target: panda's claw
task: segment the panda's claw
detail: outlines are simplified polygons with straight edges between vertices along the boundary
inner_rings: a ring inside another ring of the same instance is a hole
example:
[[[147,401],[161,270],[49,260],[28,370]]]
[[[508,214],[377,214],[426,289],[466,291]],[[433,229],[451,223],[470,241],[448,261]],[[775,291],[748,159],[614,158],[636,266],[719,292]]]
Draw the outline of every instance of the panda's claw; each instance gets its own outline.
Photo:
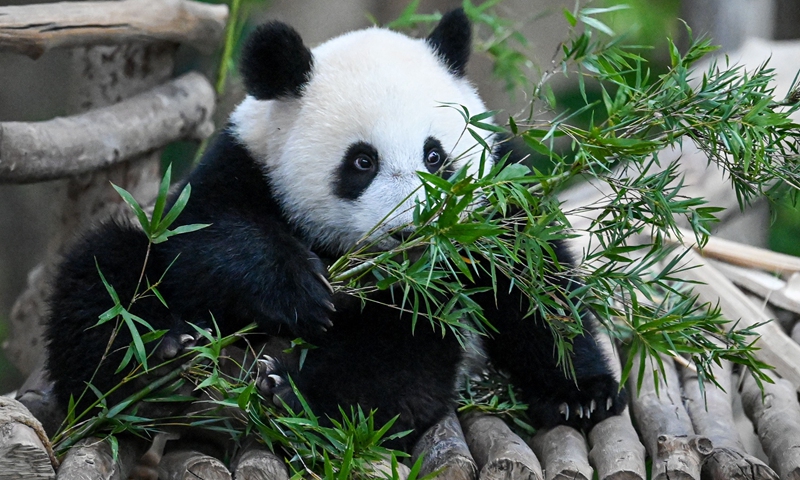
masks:
[[[589,410],[590,415],[592,413],[596,410],[597,406],[595,399],[592,399],[590,403]]]
[[[280,386],[283,382],[283,378],[280,376],[276,374],[269,374],[268,376],[267,374],[267,379],[271,381],[270,386],[274,388]]]
[[[181,334],[179,337],[179,341],[182,347],[193,346],[193,344],[197,339],[193,336],[189,334]]]
[[[333,312],[335,312],[337,311],[332,301],[326,300],[325,302],[325,306],[330,310]],[[328,319],[327,319],[330,324],[330,325],[327,326],[332,326],[332,322]]]
[[[582,405],[579,405],[578,408],[578,418],[583,418],[584,414],[584,410]]]
[[[559,412],[560,414],[565,416],[565,420],[569,420],[569,406],[567,403],[563,403],[559,405]]]
[[[318,272],[317,275],[321,283],[326,287],[330,294],[334,294],[336,292],[335,291],[330,283],[327,278],[323,274]]]
[[[606,410],[609,411],[611,410],[614,402],[612,397],[608,397],[606,401]]]

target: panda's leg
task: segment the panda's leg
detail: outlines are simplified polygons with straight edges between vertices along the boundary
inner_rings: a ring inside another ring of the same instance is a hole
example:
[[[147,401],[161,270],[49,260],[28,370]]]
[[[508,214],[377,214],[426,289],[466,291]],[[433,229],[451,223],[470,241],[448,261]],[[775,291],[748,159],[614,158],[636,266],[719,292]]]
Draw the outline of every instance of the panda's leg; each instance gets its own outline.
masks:
[[[315,348],[309,350],[302,366],[294,370],[278,359],[264,359],[259,366],[258,387],[269,398],[277,396],[295,412],[301,407],[289,383],[289,377],[322,422],[328,416],[334,419],[341,419],[340,406],[347,414],[359,405],[365,414],[374,411],[376,429],[397,417],[388,434],[411,430],[412,434],[390,442],[388,446],[408,451],[422,433],[455,407],[457,374],[463,355],[461,347],[452,332],[443,336],[441,330],[434,330],[424,319],[420,319],[413,331],[410,317],[397,309],[369,300],[362,310],[359,300],[337,301],[333,327],[324,335],[314,340]],[[378,302],[390,303],[388,296]]]
[[[558,365],[556,342],[552,332],[545,320],[535,314],[523,319],[528,300],[516,290],[510,290],[509,280],[498,277],[497,294],[491,291],[479,294],[475,299],[483,306],[486,317],[497,330],[484,340],[484,346],[489,357],[497,367],[510,373],[514,384],[522,389],[525,399],[529,405],[529,415],[535,427],[548,427],[564,424],[587,430],[603,419],[621,412],[626,404],[624,393],[620,389],[616,375],[607,352],[597,340],[597,323],[590,313],[585,313],[583,319],[584,334],[575,338],[572,343],[571,362],[574,368],[574,379],[567,375],[562,365]]]
[[[114,307],[115,302],[101,279],[101,275],[114,290],[122,306],[157,330],[168,330],[159,340],[145,344],[149,367],[156,366],[179,355],[198,340],[198,332],[165,307],[151,294],[132,302],[142,270],[148,242],[142,231],[126,225],[108,223],[87,235],[66,253],[57,271],[48,305],[50,310],[45,329],[48,374],[53,380],[55,393],[62,406],[68,405],[70,397],[83,400],[78,404],[78,411],[89,407],[97,398],[87,386],[90,382],[99,391],[106,392],[120,383],[132,367],[116,372],[132,340],[130,328],[117,317],[102,323],[99,317]],[[159,369],[122,386],[106,401],[109,405],[126,397],[144,386],[164,369]],[[157,278],[161,273],[158,259],[151,256],[152,269],[147,270],[147,278]],[[146,333],[145,327],[136,324],[140,334]],[[139,284],[139,294],[143,287]]]

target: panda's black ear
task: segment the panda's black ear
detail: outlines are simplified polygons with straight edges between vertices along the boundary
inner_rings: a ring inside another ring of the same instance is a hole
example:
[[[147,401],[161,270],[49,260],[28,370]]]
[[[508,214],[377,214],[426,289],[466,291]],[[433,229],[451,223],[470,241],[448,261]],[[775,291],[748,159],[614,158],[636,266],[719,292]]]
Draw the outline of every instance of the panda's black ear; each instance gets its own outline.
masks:
[[[247,93],[260,100],[271,100],[279,97],[300,96],[304,85],[309,81],[312,65],[312,56],[310,50],[304,45],[301,36],[291,27],[281,22],[273,21],[259,26],[250,36],[243,47],[240,70]]]
[[[443,16],[438,25],[428,37],[427,41],[441,57],[451,72],[458,77],[464,76],[471,51],[472,25],[463,9],[459,8],[449,12]]]

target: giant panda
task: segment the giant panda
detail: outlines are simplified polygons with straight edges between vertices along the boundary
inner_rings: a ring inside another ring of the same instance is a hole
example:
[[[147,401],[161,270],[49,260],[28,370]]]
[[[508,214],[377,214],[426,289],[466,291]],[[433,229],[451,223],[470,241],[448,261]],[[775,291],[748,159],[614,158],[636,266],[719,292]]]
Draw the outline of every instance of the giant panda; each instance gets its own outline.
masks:
[[[212,317],[226,335],[254,322],[262,333],[279,338],[303,337],[317,348],[309,350],[302,368],[273,357],[263,361],[259,384],[263,393],[280,397],[289,406],[297,403],[288,378],[321,418],[339,416],[339,407],[360,406],[366,411],[375,410],[377,423],[399,416],[391,431],[414,431],[392,445],[405,449],[455,406],[457,377],[466,352],[455,336],[419,322],[413,330],[409,314],[386,305],[393,302],[392,291],[378,292],[367,302],[331,291],[325,267],[360,242],[381,237],[375,248],[388,249],[401,241],[402,233],[380,237],[409,223],[421,183],[417,171],[449,176],[462,167],[475,174],[481,150],[472,136],[464,134],[465,123],[457,109],[441,107],[445,102],[466,107],[474,114],[488,110],[464,74],[471,49],[471,24],[462,9],[446,14],[427,39],[416,39],[378,27],[347,33],[309,50],[296,30],[280,22],[264,23],[248,39],[242,53],[241,72],[247,95],[187,181],[193,193],[177,224],[211,224],[206,228],[152,246],[145,276],[152,282],[166,272],[159,287],[169,309],[153,296],[136,301],[131,310],[156,328],[169,330],[153,353],[161,359],[175,355],[198,338],[190,323],[210,327]],[[60,403],[67,405],[71,395],[77,399],[89,380],[102,392],[112,388],[125,372],[114,372],[130,339],[124,328],[115,340],[110,357],[100,362],[111,332],[111,324],[92,327],[112,304],[98,273],[98,267],[125,303],[134,294],[148,245],[142,230],[122,221],[110,221],[84,236],[66,255],[55,280],[46,332],[49,371]],[[595,328],[587,321],[587,334],[574,339],[572,358],[576,378],[568,378],[556,363],[553,337],[543,318],[525,318],[524,299],[503,277],[495,290],[473,295],[496,330],[481,340],[483,351],[499,369],[506,370],[524,394],[535,427],[565,424],[585,429],[625,408],[625,401],[609,361],[594,338]],[[570,262],[565,244],[553,244],[560,262]],[[478,277],[475,287],[486,286],[490,280]],[[130,393],[123,390],[110,397],[112,401]],[[491,160],[506,153],[499,145]]]

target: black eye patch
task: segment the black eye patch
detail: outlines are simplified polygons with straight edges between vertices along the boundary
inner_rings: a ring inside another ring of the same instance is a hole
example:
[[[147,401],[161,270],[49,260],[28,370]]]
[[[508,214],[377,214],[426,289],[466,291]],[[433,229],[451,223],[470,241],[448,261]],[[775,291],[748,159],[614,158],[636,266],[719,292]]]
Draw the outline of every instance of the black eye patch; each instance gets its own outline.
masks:
[[[435,173],[441,170],[441,176],[446,179],[450,177],[454,172],[452,165],[448,164],[447,160],[448,158],[439,140],[433,137],[428,137],[425,142],[423,149],[423,161],[427,170],[431,173]],[[442,169],[443,165],[446,168]]]
[[[377,175],[379,168],[379,157],[376,148],[368,143],[360,141],[350,145],[345,153],[337,170],[333,184],[333,191],[338,197],[349,200],[357,200]]]

